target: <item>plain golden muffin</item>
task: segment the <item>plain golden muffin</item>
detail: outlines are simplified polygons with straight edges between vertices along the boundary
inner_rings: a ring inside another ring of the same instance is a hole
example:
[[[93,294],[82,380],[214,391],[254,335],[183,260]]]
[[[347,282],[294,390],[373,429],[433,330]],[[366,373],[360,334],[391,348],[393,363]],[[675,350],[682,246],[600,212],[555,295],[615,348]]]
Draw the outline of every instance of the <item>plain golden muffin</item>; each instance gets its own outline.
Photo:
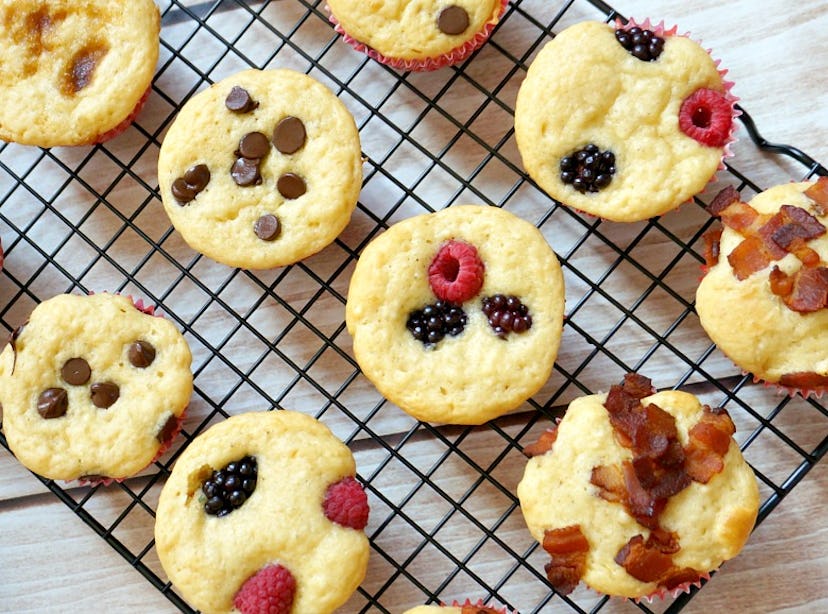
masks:
[[[109,138],[127,126],[149,92],[159,53],[160,14],[153,0],[92,0],[84,2],[65,0],[0,0],[0,43],[3,49],[3,60],[0,64],[0,139],[30,145],[45,147],[92,144]]]
[[[759,500],[756,478],[731,437],[735,427],[726,412],[703,406],[694,395],[675,390],[654,393],[645,377],[643,391],[631,394],[627,379],[623,386],[614,386],[608,394],[591,395],[573,400],[548,444],[532,451],[517,492],[528,529],[552,557],[546,573],[559,591],[570,592],[580,581],[601,593],[637,599],[694,583],[740,552],[755,524]]]
[[[363,490],[354,479],[355,465],[351,452],[326,426],[307,415],[285,409],[266,412],[247,412],[214,425],[193,440],[176,463],[160,495],[155,524],[155,542],[161,564],[176,588],[191,605],[209,614],[237,612],[244,614],[266,611],[329,614],[346,601],[365,576],[370,548],[363,529],[369,512]],[[230,495],[211,508],[214,496],[211,487],[226,494],[235,488],[244,493],[237,501]],[[265,599],[280,603],[282,609],[264,610]],[[234,478],[239,485],[229,487]]]
[[[828,267],[828,235],[828,178],[814,182],[791,183],[772,187],[752,198],[749,203],[742,203],[733,190],[731,207],[717,213],[723,221],[721,237],[715,241],[718,257],[701,281],[696,294],[696,309],[702,326],[718,348],[739,367],[759,379],[804,392],[823,391],[828,384],[828,358],[825,349],[828,338]],[[743,223],[747,215],[753,221],[747,226]]]
[[[327,4],[337,28],[355,48],[365,51],[380,61],[411,70],[428,70],[461,61],[485,41],[505,9],[504,0],[392,0],[384,1],[346,0],[329,0]]]
[[[660,28],[651,28],[663,42],[656,44],[653,54],[641,59],[619,42],[614,26],[600,22],[584,22],[566,28],[547,43],[532,62],[518,93],[515,111],[515,137],[526,171],[550,196],[574,208],[605,219],[626,222],[646,219],[669,211],[701,191],[719,167],[732,130],[733,100],[716,64],[705,49],[691,39]],[[608,157],[598,166],[583,165],[574,158],[592,144],[594,158]],[[585,178],[580,190],[575,178]]]
[[[27,322],[17,328],[0,356],[0,400],[3,410],[3,428],[10,448],[24,466],[44,477],[66,480],[86,478],[92,481],[132,476],[149,464],[166,447],[179,428],[180,419],[189,402],[193,387],[190,350],[183,336],[170,321],[141,311],[125,296],[105,294],[81,296],[65,294],[44,301],[35,308]]]
[[[371,242],[361,254],[351,279],[346,306],[346,325],[353,338],[354,355],[364,374],[385,397],[419,420],[463,424],[480,424],[515,408],[536,392],[548,379],[558,350],[562,329],[565,285],[557,258],[537,227],[498,207],[462,205],[400,221]],[[514,330],[498,330],[484,310],[496,300],[513,303],[514,307],[493,308],[492,313],[512,312],[506,318],[511,321],[521,320]],[[468,282],[468,291],[447,297],[435,293],[435,281],[429,271],[436,265],[438,281],[446,286],[446,277],[458,279],[447,286],[450,293],[457,284]]]
[[[262,269],[290,264],[316,253],[331,243],[348,224],[362,185],[362,159],[358,132],[352,115],[330,90],[311,77],[290,69],[246,70],[226,78],[191,98],[180,111],[165,137],[159,154],[158,173],[161,198],[172,224],[192,248],[223,264],[251,269]]]

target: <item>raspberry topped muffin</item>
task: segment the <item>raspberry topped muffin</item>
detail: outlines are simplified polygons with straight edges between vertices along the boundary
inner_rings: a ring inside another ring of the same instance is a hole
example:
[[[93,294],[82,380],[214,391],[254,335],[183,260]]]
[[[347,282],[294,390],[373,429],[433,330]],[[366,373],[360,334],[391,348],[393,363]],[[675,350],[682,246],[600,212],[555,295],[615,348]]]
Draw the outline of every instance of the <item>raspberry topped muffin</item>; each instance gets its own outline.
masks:
[[[44,147],[94,144],[105,141],[126,129],[140,109],[149,92],[159,52],[160,14],[153,0],[92,0],[84,2],[71,2],[64,0],[0,0],[0,38],[3,50],[3,60],[0,64],[0,140]]]
[[[636,599],[683,590],[705,578],[724,561],[737,555],[745,544],[757,518],[759,499],[756,478],[732,438],[736,428],[725,410],[702,405],[694,395],[677,391],[656,392],[647,377],[631,374],[607,393],[574,399],[561,422],[524,450],[530,457],[517,492],[528,529],[551,557],[544,569],[551,584],[561,595],[571,593],[580,582],[602,593]]]
[[[427,71],[461,62],[486,42],[506,7],[508,0],[388,0],[380,3],[361,0],[328,0],[327,4],[335,27],[347,43],[378,61],[403,70]]]
[[[791,392],[822,394],[828,387],[828,369],[824,349],[828,337],[828,177],[813,182],[791,183],[772,187],[744,203],[734,188],[725,188],[711,203],[709,210],[722,221],[721,228],[708,235],[707,271],[696,292],[696,309],[702,326],[719,349],[738,366],[760,380],[780,386]]]
[[[365,374],[385,397],[419,420],[461,424],[480,424],[515,408],[536,392],[548,379],[556,357],[562,330],[564,299],[563,277],[556,257],[537,227],[497,207],[462,205],[400,221],[370,243],[361,254],[351,280],[346,307],[346,324],[353,338],[354,356]]]
[[[155,528],[155,544],[164,570],[185,599],[202,612],[217,614],[302,613],[329,614],[345,602],[365,576],[370,548],[364,532],[369,513],[367,497],[355,478],[355,462],[349,449],[322,423],[301,413],[285,410],[264,412],[250,412],[227,419],[196,437],[177,461],[159,497]]]
[[[723,79],[724,72],[700,45],[677,31],[645,21],[641,26],[635,23],[610,25],[600,22],[584,22],[568,27],[547,44],[534,59],[519,90],[515,111],[515,137],[527,172],[550,196],[576,209],[612,221],[637,221],[666,213],[701,191],[718,169],[732,137],[735,98],[728,92],[732,84]]]

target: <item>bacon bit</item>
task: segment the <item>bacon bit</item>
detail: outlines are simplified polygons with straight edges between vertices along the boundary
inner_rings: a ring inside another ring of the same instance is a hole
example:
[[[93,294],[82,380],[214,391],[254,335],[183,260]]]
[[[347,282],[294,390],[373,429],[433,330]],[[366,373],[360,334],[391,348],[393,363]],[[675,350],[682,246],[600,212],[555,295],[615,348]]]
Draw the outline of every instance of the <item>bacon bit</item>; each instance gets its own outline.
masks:
[[[615,435],[621,445],[625,447],[632,447],[638,432],[644,424],[646,417],[640,410],[641,406],[640,400],[655,392],[650,379],[640,375],[631,373],[626,374],[622,385],[615,385],[611,387],[604,405],[610,415],[610,421],[613,427]]]
[[[783,298],[784,303],[791,309],[800,313],[812,313],[828,306],[828,267],[806,268],[802,267],[794,276],[792,292]]]
[[[689,441],[685,449],[686,455],[686,471],[694,481],[706,484],[715,474],[721,472],[724,466],[724,458],[729,448],[731,437],[735,432],[735,427],[728,413],[722,407],[712,411],[709,406],[705,406],[702,416],[698,423],[691,428],[688,434]]]
[[[826,208],[828,208],[828,177],[818,177],[816,182],[803,192],[804,194],[815,202],[817,213],[822,216],[826,214]]]
[[[544,431],[540,436],[537,442],[528,445],[523,449],[523,453],[529,458],[542,455],[552,450],[553,445],[557,437],[557,425]]]
[[[658,528],[651,531],[647,541],[648,547],[655,547],[661,552],[665,554],[673,554],[679,551],[680,547],[677,533]]]
[[[627,373],[624,378],[623,389],[630,395],[638,399],[642,399],[655,393],[656,391],[650,379],[637,373]]]
[[[674,567],[671,555],[662,553],[657,547],[650,547],[650,543],[645,543],[643,536],[639,534],[632,538],[617,554],[614,560],[618,564],[624,567],[631,576],[643,582],[657,582],[670,573]]]
[[[590,547],[589,543],[583,534],[580,525],[576,524],[557,529],[545,530],[542,546],[551,557],[551,562],[545,565],[548,580],[560,595],[566,595],[572,592],[580,581],[586,567],[586,557]]]
[[[661,587],[672,589],[684,583],[697,582],[701,576],[699,572],[690,568],[679,568],[675,566],[670,555],[676,551],[668,552],[663,549],[664,536],[651,533],[646,542],[641,534],[633,537],[616,555],[615,562],[624,567],[631,576],[643,582],[655,582]],[[672,548],[677,539],[674,533],[662,532],[670,536],[667,545]]]
[[[742,241],[727,257],[730,264],[736,277],[739,281],[746,279],[751,275],[767,267],[773,259],[761,238],[757,236],[750,236]]]
[[[676,568],[660,581],[659,585],[668,590],[671,590],[683,584],[692,584],[697,582],[701,579],[701,575],[698,571],[688,567],[684,568]]]
[[[467,603],[461,607],[461,614],[500,614],[500,612],[495,608],[482,605],[474,605]]]
[[[809,247],[802,245],[804,246],[799,247],[792,253],[802,262],[804,266],[809,268],[817,266],[821,261],[819,254],[814,250]]]
[[[720,241],[722,233],[722,227],[718,227],[708,231],[702,236],[705,243],[704,260],[705,258],[704,270],[707,271],[718,263],[720,255]]]
[[[658,527],[658,517],[666,506],[667,499],[658,499],[642,485],[638,475],[631,461],[623,461],[622,468],[627,494],[625,505],[628,512],[640,524],[648,528],[653,529]]]
[[[803,390],[813,390],[822,388],[828,386],[828,375],[824,375],[813,372],[794,372],[796,373],[785,374],[778,380],[781,386]]]
[[[804,209],[789,205],[782,205],[779,212],[775,215],[758,230],[761,237],[770,239],[769,246],[775,245],[785,252],[793,252],[799,247],[804,245],[806,241],[822,236],[826,232],[826,228],[812,215]]]
[[[794,282],[792,277],[788,275],[777,266],[774,266],[769,276],[770,286],[771,291],[774,295],[785,297],[792,293]]]
[[[737,190],[732,186],[727,186],[718,193],[707,208],[711,215],[718,217],[722,211],[734,202],[740,202],[740,196]]]
[[[747,232],[754,233],[770,219],[771,216],[760,214],[748,204],[741,202],[735,202],[722,211],[721,216],[722,223],[736,231],[743,233]]]
[[[590,483],[598,487],[599,491],[598,493],[601,498],[607,501],[625,503],[627,497],[627,493],[624,480],[624,476],[619,466],[615,465],[602,465],[593,467],[590,479]]]

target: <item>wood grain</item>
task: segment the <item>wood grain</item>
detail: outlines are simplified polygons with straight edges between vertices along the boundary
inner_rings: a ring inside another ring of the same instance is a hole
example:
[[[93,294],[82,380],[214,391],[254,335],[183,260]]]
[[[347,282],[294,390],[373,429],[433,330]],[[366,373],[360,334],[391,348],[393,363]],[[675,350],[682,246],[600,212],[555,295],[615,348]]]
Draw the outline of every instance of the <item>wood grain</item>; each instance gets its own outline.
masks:
[[[286,391],[281,404],[317,414],[356,451],[361,477],[370,478],[372,557],[364,588],[373,595],[404,562],[407,571],[432,590],[456,567],[450,557],[474,551],[468,567],[491,583],[533,546],[512,495],[525,462],[516,445],[529,443],[546,425],[527,421],[529,406],[489,427],[424,429],[393,406],[384,405],[371,384],[355,373],[340,315],[352,261],[337,273],[349,250],[357,251],[376,222],[364,212],[358,212],[338,245],[309,260],[302,274],[289,274],[279,285],[280,304],[261,289],[277,280],[281,270],[232,279],[221,299],[235,312],[247,314],[250,327],[239,333],[198,285],[185,278],[167,302],[176,303],[175,318],[190,325],[198,385],[213,394],[232,392],[225,408],[230,413],[266,408],[250,386],[232,387],[238,374],[267,352],[268,374],[252,373],[255,383]],[[546,238],[566,261],[568,325],[556,373],[537,398],[542,405],[551,396],[557,406],[583,392],[562,374],[583,365],[587,352],[577,327],[606,342],[605,349],[631,366],[649,351],[653,357],[642,365],[656,381],[673,382],[689,369],[681,357],[653,342],[679,318],[686,318],[668,340],[692,358],[705,356],[709,343],[691,312],[699,262],[681,256],[672,238],[660,232],[641,233],[643,225],[600,225],[608,244],[591,237],[588,249],[578,249],[570,238],[584,233],[585,223],[563,215]],[[828,160],[828,36],[828,3],[824,0],[728,0],[619,0],[613,4],[627,16],[663,19],[710,46],[736,84],[734,91],[768,140],[793,144],[825,164]],[[174,606],[10,455],[0,447],[0,612],[58,613],[80,611],[173,613]],[[683,610],[694,614],[718,610],[744,613],[828,611],[828,527],[825,516],[828,470],[824,461],[806,477],[755,532],[741,556],[726,564]],[[153,510],[159,485],[148,486],[156,467],[118,487],[102,489],[69,488],[68,493],[134,553],[152,540],[152,516],[129,495],[147,489],[141,500]],[[384,215],[385,202],[423,173],[429,166],[409,141],[383,158],[401,136],[344,95],[362,126],[363,147],[389,174],[373,174],[362,195],[375,215]],[[129,134],[110,146],[114,156],[131,161],[131,173],[106,195],[128,217],[147,195],[139,180],[153,186],[157,143],[141,154],[144,136]],[[129,229],[112,247],[111,256],[145,286],[160,295],[179,274]],[[448,141],[459,129],[445,117],[431,114],[412,131],[412,138],[433,152],[446,147],[445,162],[465,178],[485,155],[479,145],[460,136],[453,147]],[[801,165],[758,151],[741,128],[734,149],[733,165],[762,188],[804,176]],[[828,431],[828,418],[796,399],[773,418],[773,428],[808,451],[817,446]],[[68,220],[79,223],[95,199],[90,190],[107,191],[112,179],[89,172],[82,162],[85,151],[58,153],[89,187],[74,184],[58,199]],[[775,434],[765,429],[746,452],[749,461],[772,480],[783,480],[801,459]],[[6,323],[23,320],[26,307],[17,282],[37,267],[38,255],[16,244],[0,282]],[[437,96],[449,114],[463,122],[482,94],[460,78],[442,95],[433,75],[411,75],[407,80],[426,95]],[[472,186],[497,201],[513,183],[521,162],[511,138],[501,147],[502,157],[476,176]],[[141,230],[186,265],[194,257],[155,207],[134,220]],[[369,101],[385,94],[382,70],[354,62],[347,47],[334,43],[344,72],[360,65],[351,87]],[[403,574],[384,589],[381,606],[395,614],[425,600],[422,590]],[[670,293],[645,273],[622,264],[618,275],[606,273],[628,245],[647,264],[679,260],[665,278]],[[393,122],[404,125],[425,105],[420,95],[403,87],[381,112]],[[577,375],[581,385],[597,391],[615,379],[620,367],[598,354]],[[315,387],[294,373],[290,364],[311,364],[315,380],[327,390],[348,389],[336,398],[357,418],[369,420],[370,432],[360,430]],[[508,114],[494,104],[470,125],[490,146],[500,140]],[[331,40],[329,27],[314,14],[292,39],[313,54]],[[705,218],[688,205],[659,222],[682,240],[691,237]],[[88,271],[69,269],[95,288],[121,285],[123,275],[105,262]],[[515,13],[493,40],[504,49],[521,48],[529,28]],[[510,209],[534,221],[549,208],[543,196],[524,188]],[[338,346],[316,358],[319,338],[294,323],[284,304],[301,311]],[[521,568],[509,585],[510,594],[542,598],[548,587]],[[466,70],[470,77],[493,88],[494,50],[485,50]],[[762,387],[748,387],[739,395],[763,416],[780,401]],[[277,24],[305,15],[305,4],[271,1],[265,14]],[[739,372],[715,351],[703,363],[706,374],[733,383]],[[181,67],[158,75],[158,87],[183,93],[195,86]],[[199,261],[191,269],[209,289],[227,282],[227,270]],[[564,2],[525,0],[519,4],[524,13],[550,20]],[[612,332],[625,309],[649,286],[655,287],[636,317],[617,335]],[[171,113],[170,104],[154,97],[141,121],[150,131]],[[31,228],[45,251],[65,240],[61,225]],[[211,413],[211,402],[196,395],[185,429],[190,433]],[[695,370],[686,383],[712,404],[723,395]],[[68,279],[52,272],[36,281],[36,293],[65,292]],[[460,573],[439,595],[451,599],[480,587]],[[443,172],[416,187],[427,199],[453,185]],[[582,0],[568,10],[561,25],[600,16]],[[736,410],[737,436],[743,442],[759,424],[749,412]],[[281,357],[258,348],[257,330],[268,339],[281,339],[290,353]],[[264,28],[253,28],[251,54],[278,43]],[[58,166],[36,189],[48,194],[67,177]],[[497,94],[512,107],[523,70]],[[213,62],[210,35],[187,51]],[[1,211],[11,220],[27,200],[12,196]],[[245,18],[233,11],[215,28],[233,31]],[[634,604],[613,600],[601,612],[637,612]],[[407,198],[389,221],[420,211],[417,204]],[[233,56],[220,61],[218,73],[229,74],[243,65]],[[15,147],[16,162],[23,170],[37,152]],[[322,292],[308,281],[308,272],[329,281],[335,292]],[[365,611],[366,598],[358,593],[341,611]],[[303,69],[301,57],[287,52],[275,63]],[[172,41],[183,40],[189,30],[179,23],[164,33]],[[477,545],[480,527],[493,528],[498,541]],[[214,361],[203,340],[220,345],[227,362]],[[87,245],[69,242],[79,261],[93,258]],[[579,588],[578,603],[586,609],[600,598]],[[152,548],[140,560],[163,578]],[[105,243],[108,218],[87,233]],[[543,612],[570,612],[558,599],[552,599]],[[536,550],[527,557],[542,575],[543,558]],[[603,278],[600,297],[587,281]],[[458,512],[449,500],[462,501],[467,513]],[[428,543],[434,533],[444,551]],[[477,201],[472,190],[458,198]],[[425,475],[435,487],[420,487]],[[404,519],[392,509],[403,504]]]

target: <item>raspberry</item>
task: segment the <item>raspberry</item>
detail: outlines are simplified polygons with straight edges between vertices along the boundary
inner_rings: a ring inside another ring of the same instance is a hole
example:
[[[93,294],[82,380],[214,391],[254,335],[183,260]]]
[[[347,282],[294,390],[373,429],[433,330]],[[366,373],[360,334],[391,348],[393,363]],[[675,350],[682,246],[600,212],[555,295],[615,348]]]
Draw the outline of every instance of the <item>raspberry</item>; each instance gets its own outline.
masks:
[[[428,267],[428,273],[430,286],[435,295],[441,300],[456,303],[462,303],[474,297],[480,290],[483,284],[484,266],[478,255],[476,248],[465,242],[450,240],[442,246]]]
[[[291,614],[296,588],[296,581],[292,573],[286,568],[278,564],[266,566],[246,580],[234,598],[234,606],[243,614]]]
[[[326,492],[323,504],[323,509],[326,517],[333,522],[357,530],[363,530],[367,524],[369,512],[367,497],[361,485],[352,477],[347,477],[329,486]]]
[[[702,144],[712,147],[721,147],[725,145],[730,134],[732,126],[732,105],[723,93],[707,88],[700,88],[687,97],[682,103],[679,114],[679,127],[687,135]]]

